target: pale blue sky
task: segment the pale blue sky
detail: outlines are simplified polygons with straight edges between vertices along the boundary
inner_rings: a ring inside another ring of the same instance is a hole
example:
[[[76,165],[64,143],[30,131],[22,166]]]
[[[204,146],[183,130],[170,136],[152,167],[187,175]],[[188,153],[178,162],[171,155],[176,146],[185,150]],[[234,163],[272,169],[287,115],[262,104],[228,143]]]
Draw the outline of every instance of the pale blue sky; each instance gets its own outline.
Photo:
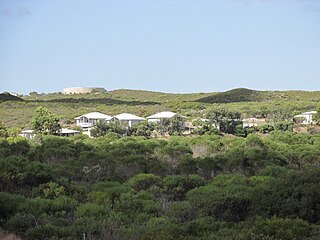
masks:
[[[70,0],[0,0],[0,91],[10,91],[27,94],[31,91],[46,92],[57,92],[66,87],[83,86],[91,86],[104,87],[109,90],[122,88],[151,90],[169,92],[201,92],[222,91],[238,87],[245,87],[262,90],[286,90],[290,89],[313,90],[320,90],[320,0],[223,0],[219,1],[199,0],[102,0],[98,1]]]

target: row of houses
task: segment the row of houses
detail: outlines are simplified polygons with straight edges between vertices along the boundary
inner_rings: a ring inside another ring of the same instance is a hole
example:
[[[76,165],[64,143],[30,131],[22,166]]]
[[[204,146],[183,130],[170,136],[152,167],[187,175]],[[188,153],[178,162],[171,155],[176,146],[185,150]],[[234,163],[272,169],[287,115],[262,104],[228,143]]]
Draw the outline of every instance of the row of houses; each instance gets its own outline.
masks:
[[[304,125],[308,125],[316,122],[314,118],[314,115],[318,112],[316,111],[308,111],[310,112],[305,112],[294,116],[293,118],[296,123]],[[243,127],[255,127],[260,125],[266,123],[266,119],[264,118],[247,118],[242,120],[243,124]]]
[[[114,116],[110,116],[99,112],[92,112],[75,118],[76,124],[78,126],[85,130],[90,128],[96,124],[99,120],[103,120],[107,122],[113,120],[117,120],[126,124],[130,127],[134,126],[133,125],[143,121],[154,122],[158,122],[162,119],[169,119],[178,114],[168,111],[163,111],[165,112],[160,112],[152,115],[145,118],[137,116],[133,114],[127,113],[122,113]],[[309,112],[305,112],[295,116],[294,117],[295,120],[299,119],[301,121],[296,121],[305,125],[310,124],[314,122],[313,117],[317,112],[315,111],[311,111]],[[259,126],[267,122],[265,118],[247,118],[242,120],[243,124],[243,127],[254,127]]]
[[[131,127],[136,124],[147,120],[149,122],[158,122],[162,120],[160,119],[169,119],[177,115],[176,113],[167,111],[162,112],[152,115],[145,118],[137,116],[133,114],[127,113],[123,113],[113,116],[108,115],[98,112],[92,112],[75,118],[76,125],[81,127],[83,129],[88,129],[94,126],[98,121],[102,120],[108,122],[112,120],[117,120],[128,125],[130,127]]]
[[[131,127],[136,124],[144,121],[148,120],[148,122],[158,122],[162,119],[169,119],[177,115],[176,113],[168,111],[164,111],[150,116],[146,118],[140,117],[133,114],[127,113],[123,113],[113,116],[112,116],[98,112],[91,112],[80,116],[75,118],[75,122],[77,126],[81,127],[83,131],[90,136],[90,132],[88,130],[98,123],[97,122],[101,120],[104,121],[109,122],[113,120],[117,120],[125,124],[129,127]],[[66,128],[63,128],[56,134],[60,136],[65,136],[67,137],[76,135],[81,133],[80,131]],[[18,135],[26,138],[32,140],[35,136],[34,130],[24,130]],[[178,116],[185,117],[180,115]]]
[[[144,121],[153,122],[155,123],[161,121],[161,119],[169,119],[179,114],[172,112],[168,111],[164,111],[152,115],[145,118],[137,116],[133,114],[127,113],[123,113],[113,116],[108,115],[98,112],[92,112],[80,116],[75,118],[75,122],[77,126],[81,127],[83,131],[87,131],[95,125],[100,120],[104,121],[109,122],[113,120],[117,120],[126,124],[129,128],[136,124]],[[314,111],[309,112],[305,112],[293,117],[300,124],[306,125],[314,123],[315,121],[313,116],[318,112]],[[265,123],[267,119],[253,118],[247,118],[242,120],[243,127],[256,127],[261,125]],[[61,136],[71,136],[82,133],[79,131],[70,129],[62,128],[57,134]],[[35,137],[34,130],[24,130],[18,135],[31,139]],[[190,122],[186,122],[186,128],[190,130],[194,128],[193,124]],[[202,121],[208,121],[208,119],[199,119]],[[184,116],[178,115],[184,118]]]

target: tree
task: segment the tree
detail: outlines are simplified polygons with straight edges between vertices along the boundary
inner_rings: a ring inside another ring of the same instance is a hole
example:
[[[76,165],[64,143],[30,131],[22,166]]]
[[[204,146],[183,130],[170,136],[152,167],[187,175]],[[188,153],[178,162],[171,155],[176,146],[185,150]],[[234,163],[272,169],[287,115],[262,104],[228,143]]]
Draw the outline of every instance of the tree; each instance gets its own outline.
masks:
[[[170,200],[179,201],[184,200],[187,193],[191,190],[199,187],[205,185],[205,180],[201,177],[197,175],[193,174],[189,175],[178,175],[168,176],[163,179],[163,185],[164,193],[167,194]]]
[[[187,193],[187,199],[191,204],[194,209],[198,210],[200,214],[212,216],[219,220],[236,222],[243,221],[249,215],[250,211],[250,204],[249,191],[250,187],[246,184],[246,179],[243,175],[237,174],[230,174],[228,175],[220,175],[215,178],[211,183],[205,186],[199,187],[192,190]]]
[[[59,118],[45,107],[39,106],[36,110],[36,115],[33,117],[32,122],[32,127],[35,131],[36,133],[55,134],[61,129],[59,122]]]
[[[269,124],[265,124],[259,127],[259,132],[262,133],[269,133],[273,131],[274,131],[274,126],[273,126]]]
[[[42,198],[53,199],[54,199],[65,194],[65,188],[54,182],[51,182],[50,180],[50,182],[43,184],[42,183],[39,187],[39,192]]]
[[[8,138],[8,132],[6,128],[2,122],[0,122],[0,137],[6,138],[7,136]]]
[[[319,125],[320,123],[320,105],[319,103],[317,110],[317,112],[314,116],[313,114],[312,120],[316,121]]]
[[[192,124],[197,127],[194,129],[193,133],[200,135],[206,134],[211,135],[215,135],[219,134],[219,131],[214,124],[211,123],[213,122],[205,121],[204,121],[200,119],[197,119],[192,122]]]
[[[160,185],[161,181],[161,179],[160,177],[153,174],[147,174],[141,173],[137,175],[136,175],[129,180],[129,183],[136,191],[145,190],[149,188],[154,185]]]
[[[48,165],[35,161],[30,161],[26,158],[21,156],[12,156],[0,159],[0,191],[12,191],[21,188],[33,187],[46,182],[51,179],[51,171]]]
[[[100,120],[96,123],[96,124],[91,130],[90,132],[91,136],[95,137],[99,137],[104,136],[107,134],[109,128],[108,127],[108,123],[106,121]]]
[[[116,133],[121,136],[126,135],[128,131],[128,128],[124,124],[119,121],[115,120],[108,123],[106,121],[100,120],[99,120],[96,125],[92,128],[90,132],[92,137],[98,137],[105,136],[107,133],[112,132]]]
[[[267,220],[257,220],[254,225],[251,235],[252,237],[257,236],[258,238],[253,239],[266,239],[262,237],[271,237],[269,239],[279,239],[286,240],[297,239],[295,240],[309,239],[312,229],[310,223],[300,219],[278,218],[274,217]]]
[[[185,124],[184,118],[178,115],[176,115],[170,119],[161,119],[159,123],[157,124],[156,129],[157,130],[162,134],[169,133],[167,134],[173,135],[171,134],[180,135],[183,130],[184,130]]]
[[[30,148],[30,146],[26,138],[22,137],[18,137],[14,138],[13,137],[9,137],[8,140],[10,144],[10,151],[12,155],[24,155],[24,156],[29,152]]]
[[[35,96],[39,94],[35,91],[33,91],[28,94],[31,96]]]
[[[178,202],[173,202],[173,203],[170,207],[166,213],[166,216],[170,217],[170,218],[175,220],[180,223],[184,223],[192,220],[195,219],[196,215],[196,211],[190,203],[191,202],[185,201],[182,201]]]
[[[293,122],[289,122],[283,121],[281,122],[277,122],[274,124],[274,128],[275,130],[286,131],[293,131]]]
[[[207,116],[210,122],[216,126],[221,132],[230,133],[232,134],[235,133],[237,125],[241,124],[241,114],[238,112],[232,112],[225,109],[220,109],[222,110],[212,110],[208,112]]]
[[[155,124],[153,123],[148,123],[146,120],[145,122],[139,123],[132,126],[129,130],[130,135],[135,136],[141,136],[150,137],[155,127]]]
[[[161,119],[160,122],[158,122],[156,126],[156,130],[162,135],[163,135],[169,132],[170,124],[170,120],[168,119]]]

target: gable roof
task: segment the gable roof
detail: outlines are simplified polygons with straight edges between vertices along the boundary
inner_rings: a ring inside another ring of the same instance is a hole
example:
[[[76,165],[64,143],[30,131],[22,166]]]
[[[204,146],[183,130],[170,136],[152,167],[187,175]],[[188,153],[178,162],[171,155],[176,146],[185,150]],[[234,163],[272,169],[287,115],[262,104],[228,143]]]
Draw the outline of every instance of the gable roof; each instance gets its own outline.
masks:
[[[31,129],[27,130],[22,130],[21,133],[25,134],[29,134],[34,133],[34,130],[29,130]]]
[[[74,130],[72,129],[62,128],[59,133],[64,134],[71,134],[80,133],[80,131]]]
[[[146,118],[149,119],[158,119],[167,118],[171,118],[176,115],[176,113],[168,111],[162,111],[164,112],[160,112],[155,114],[148,117]]]
[[[119,120],[141,120],[139,121],[144,120],[146,119],[129,113],[122,113],[120,114],[119,114],[113,117],[113,118],[117,118]]]
[[[294,118],[301,117],[305,117],[307,115],[312,115],[317,113],[317,111],[311,111],[309,112],[305,112],[298,115],[294,116]]]
[[[302,115],[310,115],[315,114],[318,112],[316,111],[309,111],[311,112],[306,112],[300,114]]]
[[[86,114],[75,118],[76,119],[78,119],[82,117],[85,117],[89,119],[103,119],[110,120],[112,117],[108,115],[98,112],[91,112]]]

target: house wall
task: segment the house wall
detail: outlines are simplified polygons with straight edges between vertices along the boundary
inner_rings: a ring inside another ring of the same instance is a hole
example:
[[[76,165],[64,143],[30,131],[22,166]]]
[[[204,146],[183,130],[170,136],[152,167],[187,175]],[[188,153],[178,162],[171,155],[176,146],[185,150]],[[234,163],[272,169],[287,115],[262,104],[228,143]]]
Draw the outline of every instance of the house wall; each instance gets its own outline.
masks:
[[[144,121],[145,120],[119,120],[120,122],[125,124],[129,126],[130,127],[134,126],[134,125]]]
[[[18,135],[26,138],[30,140],[32,140],[35,136],[35,134],[33,133],[22,133]]]
[[[302,114],[295,117],[297,118],[299,117],[300,118],[302,122],[300,122],[300,124],[311,124],[312,122],[312,114]],[[302,121],[302,118],[304,120]]]
[[[309,115],[305,115],[303,116],[307,119],[302,123],[306,124],[308,124],[312,123],[312,114],[307,114]]]
[[[157,123],[161,121],[161,119],[159,118],[155,119],[148,119],[148,123],[149,122]]]
[[[89,119],[83,116],[84,117],[82,117],[78,119],[76,119],[76,125],[83,127],[90,127],[96,125],[99,120],[104,120],[102,119]],[[109,122],[108,120],[107,122]]]
[[[144,121],[142,120],[131,120],[130,123],[130,127],[134,126],[134,125],[139,123]]]

